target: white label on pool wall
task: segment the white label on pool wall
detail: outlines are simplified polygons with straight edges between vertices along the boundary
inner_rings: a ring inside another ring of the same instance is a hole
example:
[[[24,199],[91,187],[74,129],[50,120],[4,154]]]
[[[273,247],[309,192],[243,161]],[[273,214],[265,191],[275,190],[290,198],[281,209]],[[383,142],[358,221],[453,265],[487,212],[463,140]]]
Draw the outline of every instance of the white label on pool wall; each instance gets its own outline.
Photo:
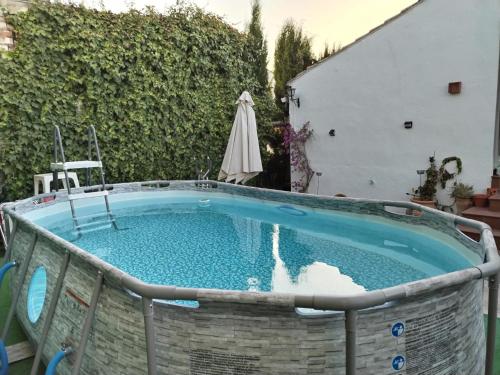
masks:
[[[261,373],[255,364],[259,362],[259,357],[255,356],[242,355],[198,349],[190,351],[190,364],[191,374],[196,375],[210,375],[229,374],[248,375]]]
[[[456,317],[458,309],[458,302],[451,306],[435,313],[417,318],[407,320],[405,337],[406,341],[406,375],[446,375],[457,374],[457,359],[455,346],[457,341],[457,325]]]

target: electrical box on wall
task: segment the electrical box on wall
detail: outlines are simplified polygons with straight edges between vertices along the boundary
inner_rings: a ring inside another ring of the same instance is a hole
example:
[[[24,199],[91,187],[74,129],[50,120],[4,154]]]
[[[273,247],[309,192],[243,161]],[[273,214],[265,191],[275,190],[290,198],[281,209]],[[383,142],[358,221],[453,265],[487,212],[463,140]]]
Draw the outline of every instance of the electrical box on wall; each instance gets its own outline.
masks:
[[[407,129],[411,129],[413,126],[413,122],[411,121],[405,121],[404,124],[404,128]]]
[[[448,93],[452,95],[456,95],[461,93],[462,82],[460,81],[456,81],[458,82],[450,82],[448,85]]]

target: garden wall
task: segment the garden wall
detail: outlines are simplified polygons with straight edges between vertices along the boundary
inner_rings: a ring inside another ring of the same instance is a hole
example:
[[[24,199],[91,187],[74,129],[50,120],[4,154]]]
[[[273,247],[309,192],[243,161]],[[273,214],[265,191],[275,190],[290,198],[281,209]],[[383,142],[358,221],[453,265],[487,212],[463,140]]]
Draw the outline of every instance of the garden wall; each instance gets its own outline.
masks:
[[[265,139],[271,131],[272,98],[260,88],[252,67],[256,60],[245,35],[219,18],[194,7],[175,7],[162,14],[149,10],[117,14],[74,6],[35,1],[26,12],[5,16],[15,30],[16,47],[0,60],[0,180],[0,200],[10,200],[32,195],[32,174],[49,172],[52,152],[52,134],[54,125],[60,126],[68,160],[87,158],[86,129],[90,124],[96,127],[109,182],[157,179],[187,179],[195,177],[195,156],[201,158],[210,156],[215,163],[210,177],[216,177],[222,160],[236,109],[236,100],[244,89],[253,94],[264,163],[266,162]]]

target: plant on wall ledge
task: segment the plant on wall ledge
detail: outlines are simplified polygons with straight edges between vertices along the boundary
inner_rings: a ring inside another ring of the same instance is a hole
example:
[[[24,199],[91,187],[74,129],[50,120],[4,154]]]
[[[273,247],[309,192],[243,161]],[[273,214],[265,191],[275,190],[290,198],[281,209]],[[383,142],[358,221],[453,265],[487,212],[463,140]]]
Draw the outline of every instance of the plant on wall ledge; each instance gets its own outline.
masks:
[[[429,159],[430,166],[425,171],[426,179],[423,185],[414,190],[412,201],[432,207],[438,202],[434,202],[438,183],[439,183],[444,190],[448,181],[453,179],[462,172],[462,162],[460,158],[455,156],[444,158],[438,170],[436,163],[435,156],[431,156]],[[447,164],[452,162],[456,162],[456,172],[450,173],[446,168]],[[441,208],[450,206],[441,206]]]
[[[431,156],[429,159],[430,167],[425,171],[426,179],[423,185],[418,187],[415,192],[417,199],[423,201],[432,201],[436,192],[436,186],[438,179],[438,171],[435,162],[435,156]]]
[[[454,177],[462,172],[462,162],[460,158],[455,156],[451,156],[453,157],[448,157],[442,160],[442,162],[439,171],[439,181],[441,185],[442,188],[444,189],[446,186],[447,181],[453,179]],[[455,173],[451,173],[446,170],[446,165],[451,162],[452,162],[455,161],[456,163],[456,171]]]
[[[292,190],[303,193],[307,191],[309,185],[314,173],[310,166],[309,161],[307,157],[305,145],[307,141],[312,135],[313,131],[310,127],[310,122],[306,122],[300,129],[295,130],[291,124],[287,124],[284,133],[284,141],[285,149],[289,150],[290,156],[290,163],[292,171],[296,173],[300,176],[298,180],[292,182],[291,186]]]
[[[474,189],[472,185],[468,185],[463,183],[455,183],[452,190],[450,197],[455,198],[456,212],[459,215],[461,215],[463,211],[472,206],[472,198],[474,194]]]

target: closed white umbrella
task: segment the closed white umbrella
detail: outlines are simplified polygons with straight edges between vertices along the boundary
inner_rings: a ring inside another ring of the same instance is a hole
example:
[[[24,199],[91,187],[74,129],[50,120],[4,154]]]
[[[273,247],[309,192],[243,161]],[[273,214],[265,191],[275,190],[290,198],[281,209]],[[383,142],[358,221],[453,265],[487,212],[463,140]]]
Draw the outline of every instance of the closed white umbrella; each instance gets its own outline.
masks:
[[[254,103],[249,93],[245,90],[236,103],[238,106],[236,115],[231,132],[224,158],[218,178],[220,180],[225,179],[226,183],[234,180],[235,183],[245,183],[263,171],[258,140],[255,113],[252,107]]]

